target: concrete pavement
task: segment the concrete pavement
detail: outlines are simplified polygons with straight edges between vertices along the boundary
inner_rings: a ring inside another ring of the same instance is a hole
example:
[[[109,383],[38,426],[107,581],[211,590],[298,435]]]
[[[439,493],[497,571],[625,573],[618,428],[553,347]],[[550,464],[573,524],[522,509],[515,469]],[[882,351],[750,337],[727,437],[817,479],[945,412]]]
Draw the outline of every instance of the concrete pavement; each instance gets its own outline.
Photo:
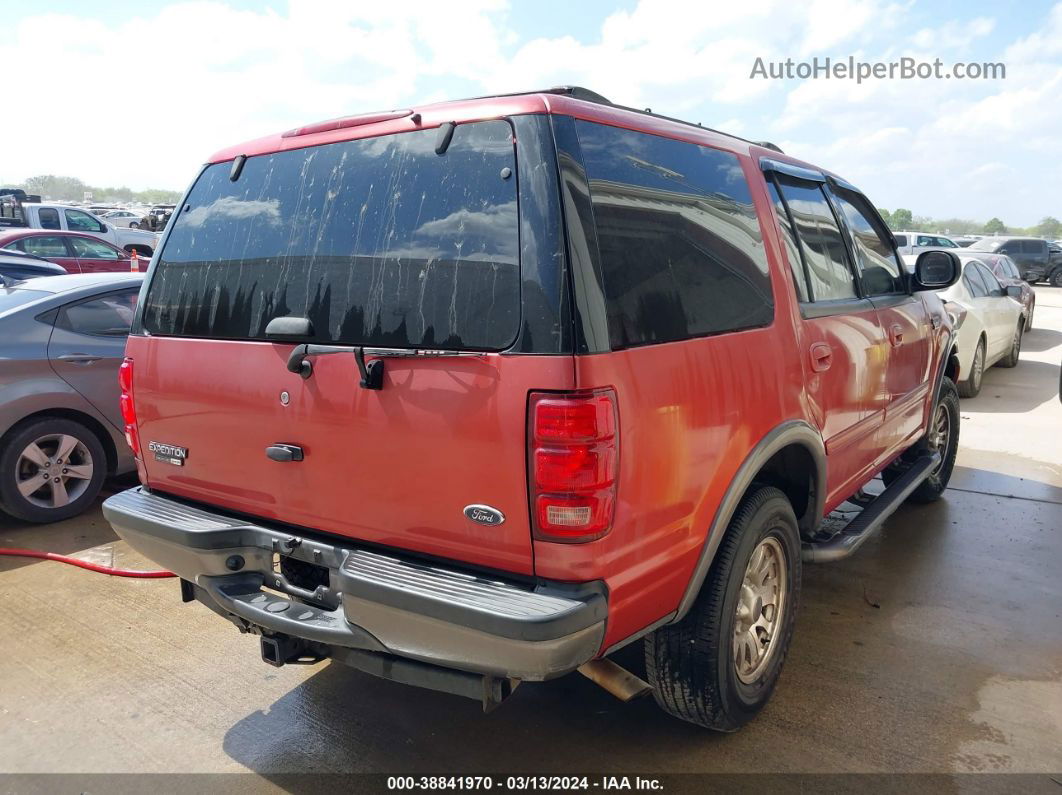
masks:
[[[794,644],[774,700],[755,722],[735,735],[718,735],[669,719],[648,699],[624,705],[578,675],[543,685],[522,686],[498,711],[484,717],[477,703],[378,680],[335,664],[274,669],[259,661],[258,645],[198,604],[182,605],[176,581],[109,578],[48,562],[0,558],[0,735],[0,772],[256,772],[265,777],[304,772],[883,772],[1062,772],[1062,407],[1057,399],[1059,361],[1062,357],[1062,289],[1038,288],[1037,328],[1028,334],[1018,368],[989,370],[981,396],[962,402],[963,427],[958,466],[946,499],[930,506],[904,507],[855,557],[837,564],[806,566],[803,599]],[[116,538],[97,509],[54,527],[28,527],[0,519],[0,545],[50,549],[134,567],[153,567]],[[621,652],[619,662],[640,670],[640,644]]]

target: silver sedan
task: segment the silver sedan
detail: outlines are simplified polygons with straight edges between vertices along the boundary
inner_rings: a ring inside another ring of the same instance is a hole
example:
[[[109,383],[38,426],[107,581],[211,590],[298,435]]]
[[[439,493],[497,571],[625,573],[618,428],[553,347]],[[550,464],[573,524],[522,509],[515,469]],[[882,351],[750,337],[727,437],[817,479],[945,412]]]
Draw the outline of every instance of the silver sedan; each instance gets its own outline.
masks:
[[[41,277],[0,287],[0,508],[11,516],[31,522],[54,522],[78,514],[93,502],[107,476],[133,470],[134,460],[125,440],[119,404],[118,374],[143,274],[100,273]]]

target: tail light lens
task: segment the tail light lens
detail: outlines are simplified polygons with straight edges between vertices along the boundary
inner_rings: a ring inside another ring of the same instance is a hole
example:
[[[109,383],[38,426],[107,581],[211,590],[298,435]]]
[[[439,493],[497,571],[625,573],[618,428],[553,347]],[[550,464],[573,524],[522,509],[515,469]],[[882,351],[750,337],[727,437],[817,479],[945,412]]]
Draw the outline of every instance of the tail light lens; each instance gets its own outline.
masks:
[[[133,362],[132,358],[126,358],[120,366],[119,371],[120,399],[120,409],[123,420],[126,439],[135,457],[139,459],[141,455],[140,441],[138,436],[136,412],[133,396]]]
[[[944,308],[948,314],[951,321],[953,329],[957,331],[962,326],[967,314],[966,308],[955,302],[948,301],[943,304]]]
[[[532,393],[529,411],[529,462],[534,536],[540,540],[565,543],[582,543],[602,537],[611,529],[615,507],[618,476],[618,437],[617,402],[614,390],[605,389],[578,393]]]

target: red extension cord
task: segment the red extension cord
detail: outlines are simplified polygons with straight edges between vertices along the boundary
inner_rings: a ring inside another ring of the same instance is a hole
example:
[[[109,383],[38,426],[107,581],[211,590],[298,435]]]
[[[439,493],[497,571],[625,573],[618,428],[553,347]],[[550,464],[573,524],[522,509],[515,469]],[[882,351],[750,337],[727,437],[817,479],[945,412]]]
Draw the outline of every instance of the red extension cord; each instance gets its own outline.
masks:
[[[59,562],[75,566],[95,572],[114,576],[136,578],[165,578],[176,577],[174,573],[164,570],[134,570],[108,567],[71,557],[49,552],[17,548],[0,548],[0,556],[13,556],[37,558]]]

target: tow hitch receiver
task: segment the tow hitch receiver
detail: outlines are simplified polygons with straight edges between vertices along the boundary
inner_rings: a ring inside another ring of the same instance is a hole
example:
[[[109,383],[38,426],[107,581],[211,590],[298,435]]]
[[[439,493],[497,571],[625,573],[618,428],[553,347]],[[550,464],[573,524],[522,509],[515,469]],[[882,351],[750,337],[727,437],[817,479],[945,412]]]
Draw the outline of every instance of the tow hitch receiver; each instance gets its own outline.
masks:
[[[311,649],[311,645],[304,640],[281,634],[261,637],[261,654],[263,661],[276,667],[280,667],[286,664],[314,664],[323,660],[326,655],[316,653]]]

